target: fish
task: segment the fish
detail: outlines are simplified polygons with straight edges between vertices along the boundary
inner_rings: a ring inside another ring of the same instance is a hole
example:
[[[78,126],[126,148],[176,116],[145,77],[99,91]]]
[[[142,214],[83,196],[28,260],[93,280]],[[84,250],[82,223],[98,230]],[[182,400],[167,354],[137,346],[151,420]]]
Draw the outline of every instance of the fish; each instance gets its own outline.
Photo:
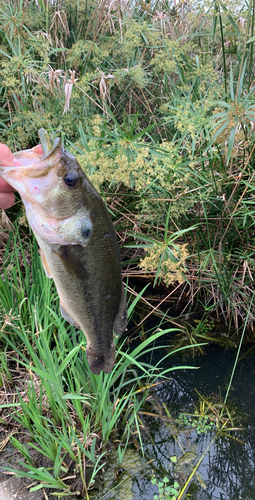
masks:
[[[116,351],[113,336],[113,331],[118,337],[126,329],[127,319],[127,308],[124,288],[122,283],[120,253],[117,237],[105,203],[83,171],[74,155],[64,148],[60,138],[55,138],[53,144],[46,130],[40,129],[38,133],[42,147],[36,146],[13,154],[20,166],[0,166],[0,176],[19,192],[25,206],[28,222],[38,243],[41,260],[46,276],[54,280],[60,300],[60,311],[63,318],[68,322],[84,332],[86,339],[86,356],[90,370],[97,375],[103,372],[110,373],[115,363]]]

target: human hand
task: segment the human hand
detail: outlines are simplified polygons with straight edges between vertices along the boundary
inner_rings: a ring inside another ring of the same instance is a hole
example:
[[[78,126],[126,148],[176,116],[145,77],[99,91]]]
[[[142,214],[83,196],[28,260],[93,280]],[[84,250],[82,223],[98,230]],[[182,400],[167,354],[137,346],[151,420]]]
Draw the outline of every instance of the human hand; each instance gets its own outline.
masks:
[[[14,204],[15,200],[13,189],[7,182],[0,177],[0,209],[5,209],[9,208]],[[9,147],[4,144],[0,143],[0,166],[22,166],[22,163],[14,157]],[[42,146],[39,144],[33,148],[35,153],[43,155]]]
[[[14,204],[15,200],[15,198],[12,187],[8,184],[2,179],[0,177],[0,209],[5,209],[9,208]]]
[[[4,180],[0,178],[0,209],[5,209],[9,208],[13,205],[15,201],[15,197],[13,192],[13,188]],[[21,163],[13,157],[13,155],[9,148],[4,144],[0,144],[0,166],[10,166],[21,165]]]

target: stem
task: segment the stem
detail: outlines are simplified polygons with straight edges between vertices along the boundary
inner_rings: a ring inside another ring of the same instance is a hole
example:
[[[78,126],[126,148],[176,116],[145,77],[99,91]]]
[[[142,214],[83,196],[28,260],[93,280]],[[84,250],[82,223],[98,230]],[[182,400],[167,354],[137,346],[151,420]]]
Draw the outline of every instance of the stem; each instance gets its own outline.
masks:
[[[236,93],[236,96],[238,96],[239,91],[240,81],[242,73],[244,61],[245,59],[246,47],[249,30],[250,24],[250,16],[252,5],[252,0],[250,0],[249,4],[248,17],[246,30],[245,35],[243,50],[241,63],[240,66],[238,81]]]
[[[251,42],[250,57],[249,74],[248,91],[250,88],[251,81],[251,77],[253,62],[253,42]],[[254,33],[254,23],[255,5],[255,0],[253,0],[253,9],[252,14],[251,31],[251,37],[253,37]]]
[[[221,15],[219,10],[219,17],[221,36],[222,47],[223,57],[223,62],[224,74],[224,78],[225,92],[227,95],[227,73],[225,55],[224,38],[222,20]],[[218,10],[218,5],[217,8]],[[217,6],[217,3],[216,4]]]
[[[250,310],[253,303],[254,295],[255,297],[255,292],[254,292],[251,300],[250,303],[249,309],[247,313],[246,320],[244,325],[243,330],[238,348],[235,361],[231,375],[227,390],[224,400],[224,404],[225,406],[228,397],[235,371],[236,367],[238,361],[241,348],[244,336],[244,335],[249,317]]]
[[[215,441],[217,436],[217,433],[209,444],[197,463],[189,477],[184,485],[177,498],[177,500],[181,500],[183,497],[183,496],[187,490],[194,475],[197,471],[201,463],[211,447]]]
[[[46,0],[46,32],[48,35],[49,23],[49,5],[48,0]]]

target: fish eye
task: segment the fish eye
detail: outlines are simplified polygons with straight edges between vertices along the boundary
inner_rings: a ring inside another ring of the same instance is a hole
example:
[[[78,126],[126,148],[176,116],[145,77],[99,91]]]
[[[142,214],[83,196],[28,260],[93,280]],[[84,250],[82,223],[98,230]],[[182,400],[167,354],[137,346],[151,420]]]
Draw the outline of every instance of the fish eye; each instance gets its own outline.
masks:
[[[66,186],[69,187],[75,187],[77,185],[78,181],[78,175],[76,171],[68,171],[70,172],[66,173],[63,179]]]

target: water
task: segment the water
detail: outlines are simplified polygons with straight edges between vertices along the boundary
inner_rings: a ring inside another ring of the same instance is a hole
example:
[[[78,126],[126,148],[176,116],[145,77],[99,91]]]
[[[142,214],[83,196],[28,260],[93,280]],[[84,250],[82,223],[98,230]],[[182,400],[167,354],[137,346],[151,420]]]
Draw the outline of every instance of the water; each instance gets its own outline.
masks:
[[[175,370],[172,375],[172,380],[157,387],[153,395],[160,405],[155,402],[146,409],[152,413],[158,413],[165,402],[173,420],[168,421],[143,415],[140,416],[144,424],[143,439],[145,456],[143,460],[140,451],[130,449],[127,463],[123,463],[117,478],[108,481],[106,490],[95,498],[113,499],[152,500],[159,489],[151,484],[151,478],[154,473],[157,482],[167,476],[170,484],[176,481],[183,485],[191,473],[208,446],[213,441],[198,470],[198,475],[194,477],[188,491],[190,500],[255,500],[255,355],[255,350],[245,347],[242,352],[236,370],[228,401],[235,423],[240,429],[217,434],[216,427],[205,434],[198,434],[192,427],[176,426],[175,419],[181,412],[194,413],[199,397],[196,390],[207,400],[215,402],[216,412],[220,412],[218,404],[223,400],[236,356],[236,349],[227,349],[214,344],[206,347],[205,356],[190,357],[184,361],[172,356],[165,362],[165,367],[170,363],[175,365],[185,364],[200,368],[193,370]],[[108,479],[117,469],[116,462],[112,456],[111,464],[115,463],[108,473]],[[161,357],[163,352],[155,351],[154,363]],[[108,490],[115,487],[111,493],[103,496]],[[126,483],[125,493],[121,490]],[[173,463],[171,457],[175,457],[176,463]]]

